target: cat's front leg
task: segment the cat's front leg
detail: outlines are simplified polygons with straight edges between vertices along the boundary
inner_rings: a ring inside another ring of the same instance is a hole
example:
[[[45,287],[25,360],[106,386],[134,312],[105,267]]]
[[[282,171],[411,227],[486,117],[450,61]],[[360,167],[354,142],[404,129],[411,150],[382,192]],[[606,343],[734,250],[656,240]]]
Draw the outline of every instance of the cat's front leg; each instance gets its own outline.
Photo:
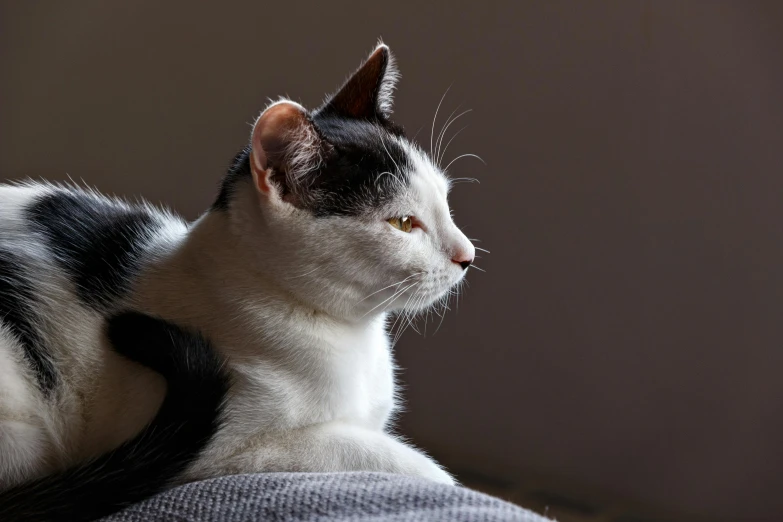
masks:
[[[274,471],[334,472],[353,471],[386,472],[420,477],[444,484],[455,485],[455,480],[440,465],[420,451],[385,433],[345,423],[328,423],[259,439],[252,450],[246,450],[232,458],[223,460],[218,466],[225,469],[216,470],[208,464],[209,474]]]
[[[453,477],[442,468],[439,464],[419,450],[385,433],[345,424],[331,424],[316,430],[317,444],[327,456],[327,461],[331,460],[338,465],[338,470],[355,471],[369,471],[388,472],[425,478],[437,482],[452,485],[456,484]],[[314,455],[316,461],[320,456]]]

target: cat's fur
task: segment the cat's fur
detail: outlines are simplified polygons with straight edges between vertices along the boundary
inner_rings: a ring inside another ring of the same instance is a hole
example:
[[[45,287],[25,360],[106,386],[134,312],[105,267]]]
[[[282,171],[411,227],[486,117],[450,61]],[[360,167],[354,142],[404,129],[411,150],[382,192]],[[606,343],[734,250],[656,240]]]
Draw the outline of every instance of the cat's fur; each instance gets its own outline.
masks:
[[[157,446],[155,474],[162,479],[148,489],[149,494],[169,483],[238,472],[370,470],[409,474],[453,484],[451,476],[424,454],[388,432],[397,404],[387,323],[389,312],[424,310],[443,297],[463,278],[475,249],[453,223],[447,203],[449,180],[422,150],[411,143],[389,119],[397,73],[388,48],[381,44],[338,92],[312,113],[286,99],[270,105],[255,123],[250,145],[235,158],[212,208],[192,224],[148,205],[132,205],[77,188],[40,184],[0,186],[0,490],[14,486],[14,498],[23,498],[29,481],[71,469],[141,437],[150,448],[168,425],[193,428],[193,440],[176,442],[194,453],[185,459],[173,451],[171,468],[166,472],[166,440]],[[196,381],[206,383],[179,418],[160,419],[170,402],[191,391]],[[414,229],[407,233],[390,226],[389,218],[413,215]],[[150,331],[166,332],[173,327],[182,335],[153,336]],[[0,512],[13,501],[0,492]],[[137,435],[153,419],[152,428]]]

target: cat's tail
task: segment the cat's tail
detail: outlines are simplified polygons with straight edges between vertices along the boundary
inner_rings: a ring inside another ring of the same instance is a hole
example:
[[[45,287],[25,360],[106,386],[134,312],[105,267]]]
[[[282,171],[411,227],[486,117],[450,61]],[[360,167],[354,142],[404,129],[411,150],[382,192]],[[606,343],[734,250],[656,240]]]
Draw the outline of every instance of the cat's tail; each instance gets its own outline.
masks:
[[[165,322],[139,313],[131,312],[118,315],[108,321],[108,336],[117,352],[160,373],[167,381],[167,393],[157,415],[142,432],[116,449],[86,464],[0,492],[0,521],[88,521],[108,515],[130,504],[144,499],[169,487],[201,452],[219,428],[225,397],[229,387],[229,380],[221,361],[206,339]]]

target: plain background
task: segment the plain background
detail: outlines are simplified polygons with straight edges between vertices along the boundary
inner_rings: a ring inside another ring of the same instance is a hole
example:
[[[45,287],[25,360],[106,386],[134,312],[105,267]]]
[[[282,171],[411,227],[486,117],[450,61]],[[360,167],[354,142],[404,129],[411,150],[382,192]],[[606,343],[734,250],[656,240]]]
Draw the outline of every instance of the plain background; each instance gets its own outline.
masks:
[[[558,483],[583,485],[673,511],[735,521],[783,517],[783,349],[783,2],[701,1],[307,2],[124,2],[93,0],[76,2],[3,1],[0,25],[0,170],[4,177],[80,178],[103,191],[163,201],[191,219],[210,204],[227,163],[247,139],[251,122],[268,99],[286,94],[313,108],[355,68],[381,35],[398,57],[403,77],[396,100],[396,119],[428,146],[435,105],[450,85],[438,122],[459,106],[474,109],[449,130],[468,124],[447,154],[479,153],[488,165],[464,158],[451,167],[453,176],[479,178],[480,184],[459,184],[451,195],[457,223],[492,253],[479,260],[458,311],[450,312],[437,335],[406,334],[397,349],[409,401],[404,430],[454,468],[512,480],[535,476]]]

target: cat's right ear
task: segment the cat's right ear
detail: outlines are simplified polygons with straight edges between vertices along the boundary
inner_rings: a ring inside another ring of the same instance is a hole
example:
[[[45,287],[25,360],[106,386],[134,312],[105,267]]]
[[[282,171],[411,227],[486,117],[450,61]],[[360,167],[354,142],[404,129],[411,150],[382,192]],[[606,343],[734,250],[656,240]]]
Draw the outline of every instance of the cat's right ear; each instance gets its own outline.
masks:
[[[278,190],[283,199],[292,200],[296,195],[300,180],[320,164],[322,143],[320,138],[308,116],[307,111],[300,105],[287,99],[271,104],[259,117],[254,124],[251,141],[251,170],[256,187],[262,195],[269,196]]]

